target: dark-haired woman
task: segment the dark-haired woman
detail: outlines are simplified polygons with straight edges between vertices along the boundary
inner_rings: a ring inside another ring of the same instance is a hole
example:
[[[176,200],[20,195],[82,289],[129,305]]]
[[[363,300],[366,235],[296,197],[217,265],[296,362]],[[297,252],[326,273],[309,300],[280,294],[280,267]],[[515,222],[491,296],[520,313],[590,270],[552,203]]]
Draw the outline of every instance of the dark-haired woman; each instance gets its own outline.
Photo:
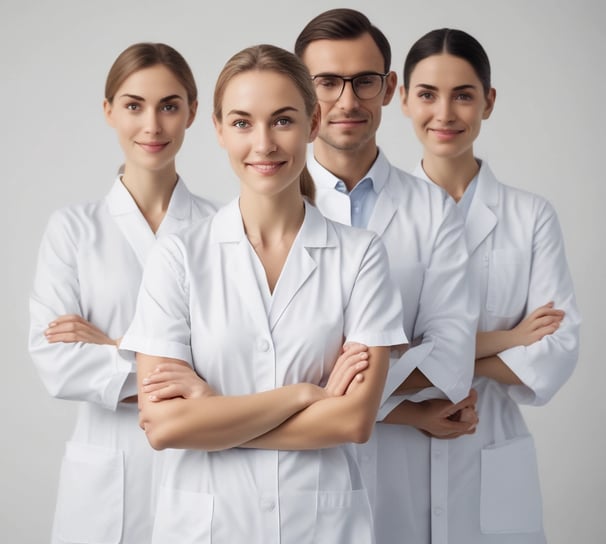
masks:
[[[442,28],[426,34],[413,45],[404,65],[404,84],[401,90],[403,112],[410,118],[423,148],[423,159],[415,174],[443,187],[457,203],[464,215],[473,286],[477,285],[480,310],[474,385],[478,395],[477,409],[479,420],[476,433],[450,441],[448,474],[432,475],[432,534],[443,536],[431,542],[463,543],[536,544],[545,542],[535,447],[518,405],[544,405],[572,374],[578,355],[580,319],[565,255],[561,231],[554,208],[542,197],[499,183],[485,161],[476,158],[472,147],[484,120],[488,119],[495,105],[496,91],[491,87],[489,59],[481,45],[466,32]]]
[[[48,391],[57,398],[80,401],[76,427],[66,449],[62,464],[52,543],[102,543],[139,544],[151,542],[151,515],[152,451],[138,425],[137,395],[134,360],[119,353],[118,345],[133,316],[145,258],[157,238],[176,231],[215,211],[210,203],[191,194],[176,172],[175,157],[196,114],[197,90],[191,70],[179,52],[164,44],[138,43],[124,50],[113,63],[106,81],[104,109],[108,124],[115,129],[125,157],[123,171],[104,200],[58,210],[51,218],[42,240],[30,306],[31,317],[29,351]]]

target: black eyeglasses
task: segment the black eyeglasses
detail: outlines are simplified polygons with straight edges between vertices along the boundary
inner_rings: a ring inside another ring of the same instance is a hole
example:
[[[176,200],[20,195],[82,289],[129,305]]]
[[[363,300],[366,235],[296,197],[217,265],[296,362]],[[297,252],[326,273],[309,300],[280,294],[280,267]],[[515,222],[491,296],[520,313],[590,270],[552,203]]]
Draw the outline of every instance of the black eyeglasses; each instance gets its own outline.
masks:
[[[340,98],[345,87],[346,82],[350,82],[354,93],[356,97],[362,100],[366,100],[374,98],[380,94],[383,89],[385,77],[389,74],[384,74],[372,72],[368,72],[351,77],[347,77],[331,74],[320,74],[311,77],[314,83],[318,100],[327,102],[336,101]]]

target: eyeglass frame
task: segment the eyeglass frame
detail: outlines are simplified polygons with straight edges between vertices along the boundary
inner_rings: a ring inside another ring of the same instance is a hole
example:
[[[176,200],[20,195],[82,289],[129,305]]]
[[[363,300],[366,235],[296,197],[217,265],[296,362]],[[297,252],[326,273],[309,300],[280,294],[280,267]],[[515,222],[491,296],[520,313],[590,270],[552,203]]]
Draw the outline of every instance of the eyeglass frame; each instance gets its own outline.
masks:
[[[385,79],[389,74],[390,72],[385,73],[371,72],[363,72],[352,76],[343,76],[331,73],[322,73],[311,76],[311,80],[315,81],[316,78],[327,77],[332,77],[340,79],[342,82],[341,90],[336,98],[329,100],[325,100],[317,99],[323,102],[335,102],[340,99],[344,91],[346,83],[350,82],[354,95],[360,100],[371,100],[379,96],[385,87]],[[354,80],[366,76],[381,76],[381,86],[377,94],[369,98],[363,98],[358,95],[354,86]]]

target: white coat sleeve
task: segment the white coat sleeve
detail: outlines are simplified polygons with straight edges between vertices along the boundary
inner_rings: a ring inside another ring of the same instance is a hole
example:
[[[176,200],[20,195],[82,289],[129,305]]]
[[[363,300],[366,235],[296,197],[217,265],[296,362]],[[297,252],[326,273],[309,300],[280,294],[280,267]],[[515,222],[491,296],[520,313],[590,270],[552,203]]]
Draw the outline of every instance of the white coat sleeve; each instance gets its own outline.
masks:
[[[572,374],[578,357],[579,347],[579,332],[581,320],[576,303],[572,280],[568,268],[561,229],[555,211],[549,203],[541,200],[541,206],[536,215],[534,230],[528,294],[526,306],[526,314],[550,301],[554,301],[554,307],[565,311],[565,316],[560,326],[556,332],[529,346],[518,346],[497,354],[526,385],[509,387],[509,393],[512,398],[521,404],[542,405],[549,401]]]
[[[414,329],[415,343],[400,359],[392,362],[383,398],[383,404],[414,369],[418,368],[438,390],[436,396],[443,396],[456,403],[468,396],[473,376],[475,352],[475,339],[479,310],[478,302],[469,281],[468,266],[468,255],[465,243],[464,221],[454,203],[447,201],[444,217],[438,231],[428,266],[425,272]],[[390,410],[380,409],[379,415],[382,419],[395,407],[392,400]],[[400,400],[407,400],[407,396],[400,396]]]
[[[134,358],[121,356],[115,346],[83,343],[48,343],[44,334],[50,322],[64,314],[76,314],[86,318],[83,314],[80,301],[80,279],[77,263],[78,240],[77,233],[77,218],[64,209],[51,216],[40,246],[33,288],[29,303],[30,312],[29,349],[33,361],[48,392],[56,398],[93,402],[111,410],[116,408],[120,400],[136,393],[136,382],[134,378]]]
[[[407,342],[402,323],[402,307],[401,298],[393,295],[397,290],[390,277],[388,256],[385,247],[378,237],[373,235],[365,252],[345,310],[344,331],[346,342],[357,342],[370,346],[389,346],[403,344]]]
[[[120,345],[120,351],[138,352],[154,356],[178,359],[193,364],[190,340],[191,336],[189,310],[189,293],[185,268],[186,252],[181,242],[174,234],[161,238],[151,251],[146,263],[137,302],[135,315]]]

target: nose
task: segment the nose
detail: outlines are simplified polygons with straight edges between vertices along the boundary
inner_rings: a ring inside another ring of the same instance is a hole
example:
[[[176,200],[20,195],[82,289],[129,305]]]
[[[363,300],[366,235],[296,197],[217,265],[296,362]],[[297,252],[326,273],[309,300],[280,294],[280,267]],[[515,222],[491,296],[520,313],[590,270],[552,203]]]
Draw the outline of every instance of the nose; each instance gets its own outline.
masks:
[[[354,110],[359,108],[359,99],[355,94],[353,88],[353,82],[350,80],[346,81],[342,92],[337,102],[340,108],[346,110]]]
[[[145,120],[145,128],[146,132],[152,134],[159,134],[162,130],[158,112],[150,108],[147,113]]]
[[[262,155],[268,155],[273,152],[277,150],[277,146],[274,141],[272,135],[271,129],[268,127],[259,125],[257,126],[255,142],[255,151]]]
[[[450,98],[444,98],[438,101],[436,106],[437,110],[436,115],[438,121],[445,123],[449,123],[454,121],[454,112]]]

